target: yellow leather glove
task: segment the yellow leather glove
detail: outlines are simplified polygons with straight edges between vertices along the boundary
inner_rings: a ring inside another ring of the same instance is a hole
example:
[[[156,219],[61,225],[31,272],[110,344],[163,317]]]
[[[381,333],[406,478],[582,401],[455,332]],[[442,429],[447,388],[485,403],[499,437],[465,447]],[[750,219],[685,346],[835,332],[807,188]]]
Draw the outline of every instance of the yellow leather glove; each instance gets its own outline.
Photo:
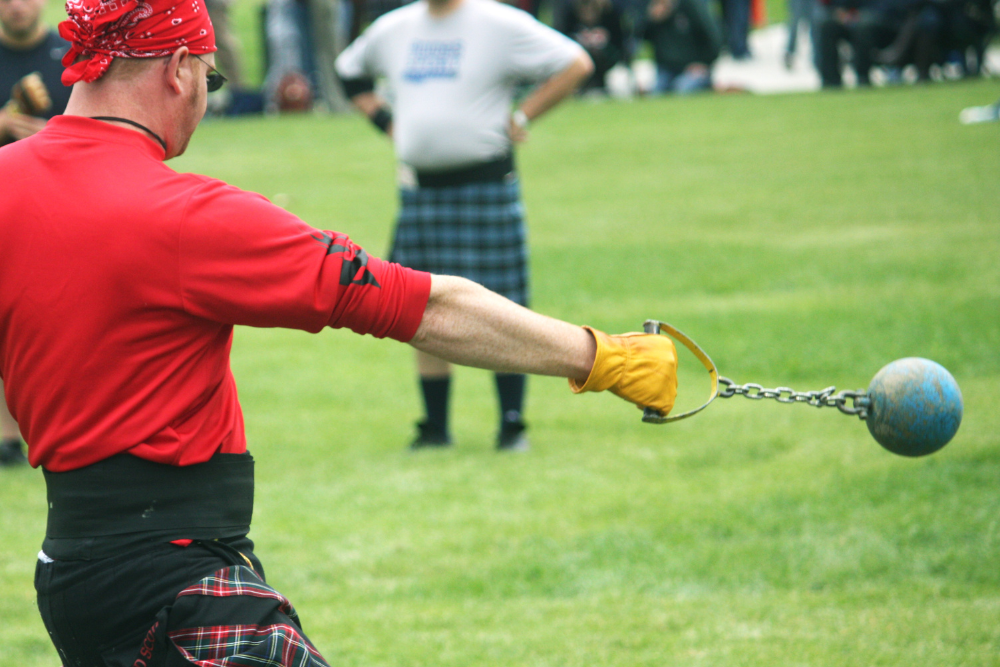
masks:
[[[616,395],[641,407],[651,407],[665,415],[673,408],[677,392],[677,355],[673,341],[668,337],[656,334],[632,333],[617,335],[609,335],[589,327],[585,327],[594,337],[597,344],[597,351],[593,367],[585,383],[581,386],[571,378],[569,384],[574,393],[609,390]]]

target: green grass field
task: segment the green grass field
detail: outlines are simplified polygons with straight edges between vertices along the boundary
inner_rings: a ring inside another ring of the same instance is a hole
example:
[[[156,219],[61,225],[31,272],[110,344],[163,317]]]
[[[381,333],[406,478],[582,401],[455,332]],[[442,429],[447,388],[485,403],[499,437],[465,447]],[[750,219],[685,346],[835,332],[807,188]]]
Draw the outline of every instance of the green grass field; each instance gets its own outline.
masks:
[[[720,399],[699,417],[666,427],[640,424],[638,411],[610,395],[572,396],[562,379],[531,380],[528,411],[533,449],[525,455],[497,455],[492,448],[496,418],[490,374],[461,369],[454,394],[456,448],[443,452],[407,453],[419,402],[407,346],[341,333],[239,329],[232,358],[259,476],[254,536],[271,582],[295,602],[312,639],[335,665],[434,666],[995,666],[1000,664],[1000,411],[989,405],[1000,384],[1000,125],[959,126],[959,109],[997,99],[997,83],[987,81],[845,93],[758,97],[737,95],[603,104],[571,102],[537,125],[519,156],[531,231],[536,310],[613,331],[635,330],[648,317],[669,321],[697,339],[731,379],[799,389],[864,388],[881,366],[902,356],[929,356],[953,371],[965,395],[965,419],[954,442],[930,458],[911,460],[885,453],[856,418],[800,405]],[[175,169],[209,174],[275,198],[316,226],[345,231],[375,254],[385,253],[396,208],[392,148],[357,116],[206,121]],[[55,667],[59,662],[35,610],[31,576],[46,522],[44,484],[37,470],[2,470],[0,485],[0,665]],[[693,407],[707,392],[707,379],[687,355],[679,407]]]

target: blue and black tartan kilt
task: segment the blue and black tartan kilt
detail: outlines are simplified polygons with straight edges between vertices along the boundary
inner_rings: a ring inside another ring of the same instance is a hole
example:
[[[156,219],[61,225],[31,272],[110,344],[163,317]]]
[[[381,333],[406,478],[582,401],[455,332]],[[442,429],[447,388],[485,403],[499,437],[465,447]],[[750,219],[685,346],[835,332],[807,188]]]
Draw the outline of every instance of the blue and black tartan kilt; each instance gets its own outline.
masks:
[[[522,305],[528,306],[528,287],[529,279],[527,237],[519,181],[515,173],[499,181],[477,182],[439,187],[401,188],[401,206],[389,260],[412,268],[433,273],[465,277]]]

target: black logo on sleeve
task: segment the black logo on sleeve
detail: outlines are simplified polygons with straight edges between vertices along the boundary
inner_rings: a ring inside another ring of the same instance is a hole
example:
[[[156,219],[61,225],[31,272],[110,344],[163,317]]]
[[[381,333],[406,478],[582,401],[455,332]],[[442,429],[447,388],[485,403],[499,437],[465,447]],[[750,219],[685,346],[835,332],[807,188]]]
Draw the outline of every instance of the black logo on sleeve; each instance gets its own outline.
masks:
[[[334,236],[325,231],[318,234],[310,234],[311,238],[327,247],[327,255],[338,253],[346,254],[343,258],[340,279],[340,284],[345,286],[354,285],[373,285],[380,288],[380,285],[372,273],[367,267],[368,255],[362,248],[351,243],[347,237],[339,235]]]

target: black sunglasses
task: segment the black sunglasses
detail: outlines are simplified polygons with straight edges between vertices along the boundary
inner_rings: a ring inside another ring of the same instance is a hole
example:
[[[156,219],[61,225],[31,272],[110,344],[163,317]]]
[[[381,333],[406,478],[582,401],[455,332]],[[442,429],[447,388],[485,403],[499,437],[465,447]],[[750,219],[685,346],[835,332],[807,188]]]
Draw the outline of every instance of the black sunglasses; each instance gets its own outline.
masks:
[[[205,64],[210,69],[206,76],[207,82],[207,92],[217,92],[228,80],[220,72],[197,55],[191,54],[197,59]]]

